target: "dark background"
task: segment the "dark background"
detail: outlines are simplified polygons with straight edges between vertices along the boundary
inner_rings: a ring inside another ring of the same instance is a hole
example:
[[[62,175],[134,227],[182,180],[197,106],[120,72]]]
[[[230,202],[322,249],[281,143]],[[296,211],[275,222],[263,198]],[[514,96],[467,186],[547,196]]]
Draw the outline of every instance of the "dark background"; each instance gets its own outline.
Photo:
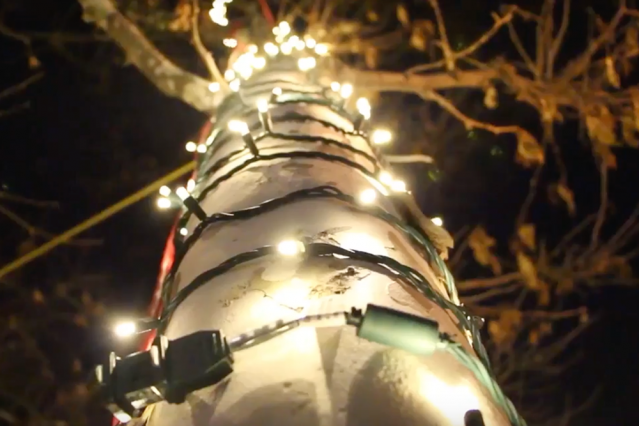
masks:
[[[58,200],[61,209],[50,211],[20,210],[26,217],[57,234],[191,159],[183,144],[194,137],[206,118],[178,101],[164,97],[132,67],[121,67],[118,51],[108,43],[74,44],[72,60],[43,40],[31,46],[41,65],[36,69],[29,69],[29,55],[22,43],[4,37],[0,39],[2,88],[15,84],[30,73],[45,70],[44,78],[15,97],[0,100],[0,110],[28,101],[29,108],[0,118],[0,184],[5,191],[36,199]],[[484,223],[492,234],[505,241],[512,232],[513,219],[521,202],[531,172],[512,163],[513,141],[481,133],[472,137],[453,123],[438,134],[438,171],[417,165],[401,168],[426,213],[443,216],[448,229],[453,233],[467,224]],[[165,240],[172,223],[172,213],[157,211],[153,199],[146,199],[91,230],[85,235],[103,239],[103,245],[89,250],[60,247],[57,252],[26,267],[23,278],[29,282],[70,280],[79,272],[104,276],[96,290],[109,310],[106,319],[128,314],[142,315],[152,293]],[[624,288],[607,288],[586,293],[585,299],[597,321],[570,351],[583,353],[584,359],[558,384],[564,393],[582,397],[599,385],[603,392],[591,410],[570,424],[579,425],[631,425],[639,423],[639,416],[634,411],[639,395],[638,291]],[[558,131],[580,216],[597,211],[599,194],[597,172],[588,146],[580,139],[577,126],[569,123]],[[617,150],[619,168],[610,175],[613,215],[604,232],[609,234],[639,204],[639,154],[629,149]],[[44,32],[54,27],[86,31],[79,18],[79,6],[69,1],[35,2],[32,15],[7,22],[25,29]],[[545,201],[543,193],[531,214],[547,226],[548,236],[557,238],[574,223],[567,215]],[[0,258],[4,264],[18,255],[14,248],[28,237],[2,216]],[[110,343],[101,331],[96,330],[85,358],[89,360]],[[520,123],[532,120],[528,112],[508,112],[507,108],[498,112],[500,121]],[[455,7],[445,16],[457,27],[466,25],[468,16]],[[382,104],[375,116],[393,122],[392,112]],[[467,1],[467,14],[477,14],[477,2]],[[179,43],[163,46],[175,52],[187,46]],[[569,41],[566,50],[579,48],[579,41]],[[408,148],[400,133],[399,149]],[[419,120],[409,118],[413,126],[419,127]],[[60,252],[67,261],[59,263]]]

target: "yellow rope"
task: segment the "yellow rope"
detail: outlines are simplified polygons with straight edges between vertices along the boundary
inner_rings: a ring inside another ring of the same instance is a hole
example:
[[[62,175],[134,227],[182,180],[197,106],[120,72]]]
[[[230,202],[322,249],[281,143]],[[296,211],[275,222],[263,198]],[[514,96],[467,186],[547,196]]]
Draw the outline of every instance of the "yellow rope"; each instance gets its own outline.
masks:
[[[81,233],[96,225],[129,206],[158,191],[160,187],[173,181],[185,174],[193,170],[196,163],[192,161],[159,179],[133,194],[125,198],[86,220],[19,258],[4,266],[0,270],[0,279],[35,259],[45,254],[57,246],[66,242]]]

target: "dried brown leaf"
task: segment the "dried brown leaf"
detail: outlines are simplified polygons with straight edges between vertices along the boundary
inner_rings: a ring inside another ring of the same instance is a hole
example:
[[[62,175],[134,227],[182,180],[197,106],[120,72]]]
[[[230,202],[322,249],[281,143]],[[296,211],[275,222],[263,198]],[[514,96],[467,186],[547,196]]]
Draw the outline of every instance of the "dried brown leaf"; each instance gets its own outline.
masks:
[[[411,32],[411,36],[409,42],[412,47],[420,51],[425,51],[427,44],[427,39],[426,35],[423,30],[418,27],[413,27]]]
[[[528,132],[524,130],[519,130],[516,135],[517,137],[517,146],[516,161],[523,166],[528,167],[535,165],[543,164],[545,160],[544,150],[534,137]]]
[[[609,56],[605,58],[606,72],[606,77],[610,85],[616,88],[620,88],[620,80],[619,75],[616,70],[615,63],[614,59]]]
[[[371,46],[365,49],[364,55],[365,63],[367,67],[372,69],[377,68],[378,62],[378,50],[374,47]]]
[[[556,191],[560,198],[564,201],[569,212],[573,216],[576,212],[576,206],[573,192],[568,187],[565,183],[561,182],[555,186]]]
[[[536,290],[540,288],[540,284],[538,279],[536,266],[531,258],[522,252],[517,252],[516,259],[518,268],[524,279],[524,281],[528,288]]]
[[[491,252],[496,243],[495,239],[487,234],[486,230],[481,226],[477,226],[471,233],[468,238],[468,243],[473,253],[475,260],[481,265],[491,267],[492,272],[496,275],[501,274],[502,270],[501,265],[496,256]]]
[[[37,289],[33,291],[32,295],[33,301],[37,304],[44,304],[45,302],[44,294],[38,289]]]
[[[585,122],[589,137],[595,142],[609,146],[616,144],[615,125],[616,120],[609,109],[605,106],[599,105],[596,109],[586,116]]]
[[[521,225],[518,229],[518,236],[521,242],[527,247],[532,250],[536,250],[536,244],[535,225],[531,223]]]
[[[617,169],[617,162],[616,157],[609,145],[605,145],[601,143],[594,143],[593,148],[594,152],[596,155],[602,162],[605,166],[611,169]]]
[[[487,108],[492,109],[493,109],[497,108],[498,104],[498,93],[494,86],[491,85],[486,88],[485,93],[484,100],[484,104]]]
[[[400,4],[397,7],[396,11],[397,15],[397,18],[404,28],[408,29],[410,26],[410,20],[409,15],[404,5]]]

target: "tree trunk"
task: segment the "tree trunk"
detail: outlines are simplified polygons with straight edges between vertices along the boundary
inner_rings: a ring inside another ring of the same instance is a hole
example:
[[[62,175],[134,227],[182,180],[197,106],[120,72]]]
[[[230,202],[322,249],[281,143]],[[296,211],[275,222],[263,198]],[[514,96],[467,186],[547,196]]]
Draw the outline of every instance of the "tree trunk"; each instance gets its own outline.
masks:
[[[507,425],[507,417],[471,372],[446,351],[420,357],[357,337],[353,328],[335,327],[323,328],[299,328],[236,354],[233,374],[224,382],[194,393],[182,405],[158,404],[150,415],[149,426],[339,426],[440,425],[461,426],[467,409],[481,409],[486,425]],[[273,68],[245,81],[240,91],[244,107],[235,93],[219,109],[210,147],[199,169],[194,194],[207,215],[242,210],[302,189],[328,185],[356,198],[367,188],[378,191],[374,204],[399,217],[399,212],[381,184],[351,165],[322,158],[268,158],[271,154],[292,152],[319,152],[344,158],[372,171],[378,156],[365,138],[353,134],[353,122],[328,105],[287,101],[287,97],[320,90],[311,73]],[[378,266],[348,259],[266,256],[238,266],[212,279],[185,299],[174,312],[165,333],[170,340],[204,329],[221,329],[229,338],[281,319],[291,319],[307,313],[322,313],[366,307],[368,302],[437,320],[440,329],[474,355],[468,336],[457,327],[450,313]],[[322,242],[389,257],[420,271],[438,293],[455,302],[416,245],[395,226],[332,197],[298,200],[248,219],[227,221],[209,226],[186,253],[175,276],[175,291],[184,288],[197,276],[236,255],[288,239]],[[204,189],[217,179],[253,157],[239,133],[225,131],[229,119],[245,120],[263,158],[246,166],[203,195]],[[277,102],[270,102],[273,136],[259,137],[263,130],[255,105],[258,99],[269,99],[275,86],[284,90]],[[232,152],[244,150],[210,175],[205,171]],[[185,226],[190,236],[200,220],[191,214]],[[321,138],[339,141],[347,146],[319,142]],[[347,149],[356,148],[367,155]]]

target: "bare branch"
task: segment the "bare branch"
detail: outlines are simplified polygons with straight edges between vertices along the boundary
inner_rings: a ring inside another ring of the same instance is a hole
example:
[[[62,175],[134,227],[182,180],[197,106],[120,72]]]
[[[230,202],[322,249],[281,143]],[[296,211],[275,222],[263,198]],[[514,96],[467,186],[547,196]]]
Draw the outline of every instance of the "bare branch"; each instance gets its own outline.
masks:
[[[386,160],[390,163],[406,164],[407,163],[419,163],[432,164],[434,161],[432,157],[422,154],[413,154],[409,155],[385,155],[384,158]]]
[[[599,240],[599,236],[606,216],[608,201],[608,166],[602,161],[600,165],[600,206],[597,214],[597,218],[595,222],[591,236],[590,250],[594,250]]]
[[[497,286],[504,285],[508,284],[514,281],[522,279],[522,275],[518,272],[512,272],[495,277],[491,278],[481,279],[476,279],[457,282],[457,287],[463,291],[479,289],[490,288]]]
[[[444,55],[446,68],[449,71],[453,71],[455,68],[455,58],[449,42],[445,25],[438,2],[438,0],[429,0],[429,4],[434,11],[436,18],[437,25],[440,36],[440,47]]]
[[[219,83],[223,92],[227,95],[230,91],[229,87],[215,62],[213,55],[204,45],[201,39],[199,28],[199,23],[200,9],[198,0],[192,0],[192,40],[196,50],[206,66],[213,81]]]
[[[196,75],[183,70],[170,61],[148,41],[138,28],[121,14],[110,0],[78,0],[84,9],[83,19],[89,23],[93,23],[106,32],[126,53],[128,61],[134,65],[161,91],[168,96],[177,98],[190,105],[194,108],[205,113],[210,113],[221,100],[223,96],[221,92],[212,93],[208,90],[210,82]]]
[[[559,31],[558,32],[552,43],[552,45],[548,53],[547,76],[551,76],[554,69],[554,63],[563,43],[568,26],[569,22],[570,12],[570,0],[564,0],[562,18]]]
[[[40,79],[44,76],[44,72],[39,72],[27,78],[21,82],[10,87],[0,92],[0,100],[7,97],[11,96],[24,90],[29,86],[34,83]]]

